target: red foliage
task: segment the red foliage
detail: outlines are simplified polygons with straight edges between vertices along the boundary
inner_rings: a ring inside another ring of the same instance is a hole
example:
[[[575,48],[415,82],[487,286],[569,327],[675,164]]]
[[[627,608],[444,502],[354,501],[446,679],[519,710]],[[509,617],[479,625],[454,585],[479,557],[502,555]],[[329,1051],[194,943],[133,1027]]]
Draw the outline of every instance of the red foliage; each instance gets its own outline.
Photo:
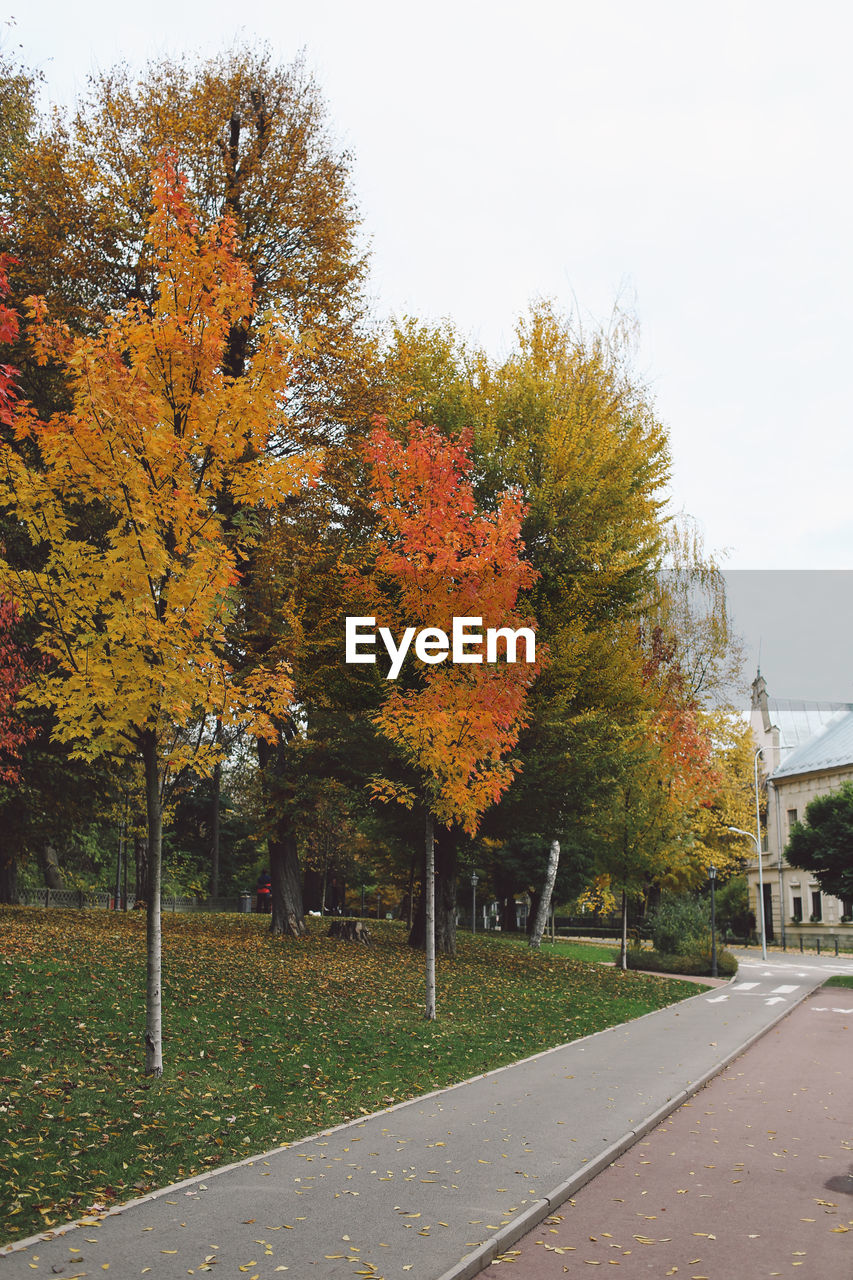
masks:
[[[7,254],[0,254],[0,343],[7,344],[15,341],[19,330],[18,318],[14,310],[6,306],[2,301],[9,293],[8,270],[15,260]],[[14,414],[14,403],[16,396],[14,380],[18,371],[12,366],[0,363],[0,423],[12,425]]]
[[[536,580],[536,571],[524,560],[520,529],[525,510],[519,493],[502,494],[493,513],[477,513],[471,479],[470,432],[452,442],[434,427],[412,422],[402,444],[380,423],[371,434],[367,452],[372,465],[376,509],[389,536],[376,557],[379,574],[395,588],[383,607],[388,622],[450,631],[454,617],[478,616],[486,628],[535,626],[515,613],[519,592]],[[506,759],[524,722],[526,696],[544,655],[534,664],[500,662],[458,666],[447,660],[422,670],[414,688],[389,687],[376,725],[418,769],[432,814],[444,823],[457,822],[473,835],[483,810],[500,798],[518,766]],[[383,781],[375,786],[375,794],[390,799],[398,790]]]

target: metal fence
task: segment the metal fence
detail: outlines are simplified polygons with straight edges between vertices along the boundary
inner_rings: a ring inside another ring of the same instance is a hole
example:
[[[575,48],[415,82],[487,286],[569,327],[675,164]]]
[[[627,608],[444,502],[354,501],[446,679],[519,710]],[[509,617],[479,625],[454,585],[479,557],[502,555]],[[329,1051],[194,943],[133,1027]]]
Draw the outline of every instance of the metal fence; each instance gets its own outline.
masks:
[[[47,908],[98,909],[112,909],[115,904],[114,896],[107,892],[64,889],[54,890],[47,888],[19,890],[17,897],[20,905],[38,906]],[[196,912],[235,912],[248,910],[244,903],[248,895],[208,899],[163,895],[161,899],[161,911],[173,913]],[[137,904],[134,895],[129,895],[125,908],[132,911]]]

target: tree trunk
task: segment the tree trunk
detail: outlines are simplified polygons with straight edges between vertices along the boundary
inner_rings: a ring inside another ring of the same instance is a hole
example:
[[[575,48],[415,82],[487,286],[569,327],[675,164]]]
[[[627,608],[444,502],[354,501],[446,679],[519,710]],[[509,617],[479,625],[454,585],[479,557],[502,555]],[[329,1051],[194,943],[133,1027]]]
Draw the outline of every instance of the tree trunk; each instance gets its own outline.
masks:
[[[212,776],[213,790],[211,805],[211,844],[210,855],[211,861],[210,884],[210,896],[215,899],[219,896],[220,850],[220,810],[221,788],[221,762],[217,761],[214,767]]]
[[[435,925],[435,945],[438,953],[456,957],[456,891],[458,867],[458,832],[440,826],[437,832],[433,829],[433,843],[435,867],[433,886],[433,905]],[[426,940],[425,880],[417,901],[413,925],[409,937],[409,946],[423,948]]]
[[[136,834],[134,838],[135,884],[135,900],[137,904],[148,902],[150,893],[149,880],[149,842],[147,837]]]
[[[148,825],[147,961],[146,1024],[145,1036],[146,1054],[145,1075],[159,1077],[163,1072],[162,1035],[161,913],[162,805],[156,730],[146,730],[142,736],[142,750],[145,773],[146,806]]]
[[[539,949],[546,926],[551,905],[551,901],[559,863],[560,847],[558,840],[553,840],[550,847],[545,882],[538,904],[534,923],[529,939],[529,947],[533,949]]]
[[[122,817],[119,830],[119,840],[116,867],[114,897],[113,901],[114,905],[114,910],[118,911],[121,907],[122,870],[126,863],[125,838],[125,818]]]
[[[306,934],[298,853],[295,837],[288,831],[274,838],[270,837],[268,841],[271,881],[271,910],[270,933],[274,936],[285,936],[300,937]],[[278,823],[279,828],[286,826],[286,819]]]
[[[42,847],[39,853],[39,861],[44,881],[46,887],[52,890],[60,890],[64,887],[56,849],[49,844]]]
[[[426,956],[426,991],[425,1016],[427,1020],[435,1020],[436,1014],[435,900],[434,892],[435,884],[435,848],[433,819],[431,813],[427,812],[426,819],[425,864],[425,882],[424,887],[426,936],[425,940]]]
[[[627,892],[623,888],[621,902],[621,932],[620,949],[619,966],[623,971],[627,969],[627,935],[628,903]]]
[[[410,862],[409,882],[408,887],[407,918],[408,927],[411,933],[414,924],[415,904],[414,891],[416,864],[416,852],[413,850]]]
[[[529,887],[527,891],[530,902],[526,922],[526,932],[529,938],[532,934],[534,925],[538,911],[539,900],[541,895],[537,889]]]
[[[298,850],[290,819],[277,795],[285,772],[284,755],[285,748],[280,744],[275,748],[264,739],[258,739],[258,757],[269,816],[270,830],[268,841],[271,883],[271,908],[270,935],[301,937],[306,931]]]

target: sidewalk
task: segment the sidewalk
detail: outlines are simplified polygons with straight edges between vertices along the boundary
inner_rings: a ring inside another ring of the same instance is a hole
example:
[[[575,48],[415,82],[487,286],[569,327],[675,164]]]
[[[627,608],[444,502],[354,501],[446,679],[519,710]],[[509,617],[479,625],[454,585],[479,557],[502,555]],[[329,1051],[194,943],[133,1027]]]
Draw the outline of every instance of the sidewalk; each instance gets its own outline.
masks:
[[[160,1280],[210,1273],[251,1280],[370,1277],[377,1280],[460,1280],[475,1275],[660,1121],[797,1004],[827,974],[774,964],[747,980],[695,996],[674,1006],[477,1078],[155,1194],[48,1238],[19,1243],[0,1257],[0,1280],[61,1274],[67,1280],[109,1274],[119,1280],[144,1275]]]
[[[649,1275],[699,1277],[708,1280],[755,1280],[788,1274],[791,1267],[805,1267],[801,1275],[837,1280],[853,1274],[853,1154],[849,1126],[853,1097],[849,1075],[853,1051],[853,990],[829,989],[815,993],[682,1107],[515,1246],[504,1258],[517,1264],[516,1274],[527,1280],[555,1280],[589,1265],[618,1265],[620,1280]]]

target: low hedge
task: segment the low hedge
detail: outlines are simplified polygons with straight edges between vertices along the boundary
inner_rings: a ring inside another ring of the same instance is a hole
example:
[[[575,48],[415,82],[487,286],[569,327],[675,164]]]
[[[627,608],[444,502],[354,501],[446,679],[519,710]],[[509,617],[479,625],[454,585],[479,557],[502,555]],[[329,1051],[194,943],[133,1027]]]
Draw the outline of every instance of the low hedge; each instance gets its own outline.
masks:
[[[712,961],[710,949],[695,951],[685,955],[673,955],[635,948],[627,948],[627,965],[628,969],[695,976],[711,976]],[[733,977],[737,970],[737,960],[732,954],[724,949],[719,949],[717,955],[717,970],[720,977]]]

